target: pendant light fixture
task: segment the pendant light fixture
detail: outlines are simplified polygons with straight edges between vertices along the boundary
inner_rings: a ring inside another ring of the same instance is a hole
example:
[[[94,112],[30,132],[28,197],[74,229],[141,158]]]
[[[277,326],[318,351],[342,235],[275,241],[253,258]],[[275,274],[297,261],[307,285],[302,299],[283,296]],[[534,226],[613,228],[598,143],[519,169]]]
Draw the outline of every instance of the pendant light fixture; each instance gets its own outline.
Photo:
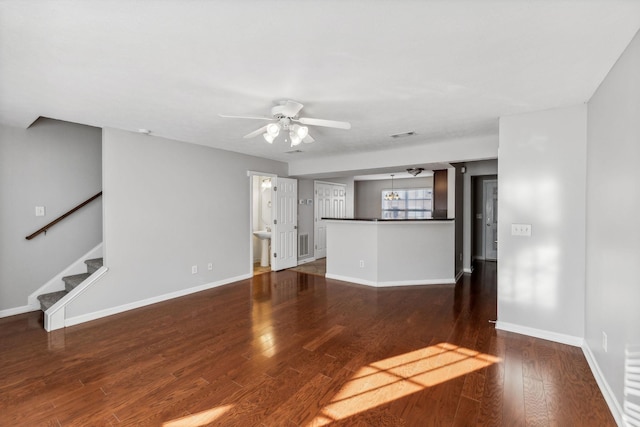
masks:
[[[391,192],[387,192],[385,195],[384,199],[390,201],[397,200],[401,199],[400,198],[399,194],[394,191],[394,187],[393,183],[394,178],[394,174],[391,174],[392,188]]]

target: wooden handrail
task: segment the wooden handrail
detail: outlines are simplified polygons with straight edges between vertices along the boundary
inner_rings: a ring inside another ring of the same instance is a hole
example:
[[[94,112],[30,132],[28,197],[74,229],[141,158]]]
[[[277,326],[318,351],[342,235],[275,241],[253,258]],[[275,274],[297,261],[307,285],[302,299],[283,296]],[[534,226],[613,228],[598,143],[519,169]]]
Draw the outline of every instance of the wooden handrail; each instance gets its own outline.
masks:
[[[38,235],[44,232],[46,235],[46,231],[53,226],[75,212],[91,202],[96,199],[102,195],[102,190],[100,192],[83,202],[59,217],[38,230],[32,234],[26,237],[27,240],[31,240]]]

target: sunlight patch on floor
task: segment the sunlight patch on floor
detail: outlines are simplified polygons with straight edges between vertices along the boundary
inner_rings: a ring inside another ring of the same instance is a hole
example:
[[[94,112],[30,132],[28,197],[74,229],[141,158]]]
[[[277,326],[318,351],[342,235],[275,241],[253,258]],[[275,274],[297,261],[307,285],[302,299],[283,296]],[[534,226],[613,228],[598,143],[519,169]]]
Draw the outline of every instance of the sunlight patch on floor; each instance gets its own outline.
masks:
[[[206,425],[212,423],[227,412],[235,405],[232,404],[220,406],[194,414],[185,416],[180,418],[163,423],[163,427],[197,427]]]
[[[500,358],[447,343],[438,344],[389,358],[367,365],[354,374],[349,381],[345,383],[332,400],[309,425],[326,425],[358,414],[433,386],[486,367],[501,361]]]

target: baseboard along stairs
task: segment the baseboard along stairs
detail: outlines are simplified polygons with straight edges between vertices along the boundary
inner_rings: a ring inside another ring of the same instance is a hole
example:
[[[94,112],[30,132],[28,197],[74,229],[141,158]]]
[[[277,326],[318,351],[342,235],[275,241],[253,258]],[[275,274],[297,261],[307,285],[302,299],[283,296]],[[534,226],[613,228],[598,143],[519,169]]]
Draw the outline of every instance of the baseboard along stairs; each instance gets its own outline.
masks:
[[[90,277],[94,273],[103,266],[103,258],[97,258],[93,259],[89,259],[84,261],[87,267],[87,273],[72,275],[61,278],[65,285],[65,289],[60,291],[39,295],[37,298],[40,303],[41,310],[45,312],[60,300],[72,292],[80,284]]]

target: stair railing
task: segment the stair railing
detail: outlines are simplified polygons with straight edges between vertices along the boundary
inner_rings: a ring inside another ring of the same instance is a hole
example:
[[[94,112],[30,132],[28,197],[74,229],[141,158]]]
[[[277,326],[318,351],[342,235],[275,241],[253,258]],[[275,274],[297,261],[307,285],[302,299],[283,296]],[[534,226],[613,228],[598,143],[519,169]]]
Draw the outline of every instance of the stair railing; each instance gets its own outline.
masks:
[[[72,209],[60,216],[46,225],[30,235],[25,237],[28,240],[30,240],[42,233],[46,234],[47,230],[55,225],[64,219],[102,195],[102,190],[100,192],[83,202],[78,205]]]

